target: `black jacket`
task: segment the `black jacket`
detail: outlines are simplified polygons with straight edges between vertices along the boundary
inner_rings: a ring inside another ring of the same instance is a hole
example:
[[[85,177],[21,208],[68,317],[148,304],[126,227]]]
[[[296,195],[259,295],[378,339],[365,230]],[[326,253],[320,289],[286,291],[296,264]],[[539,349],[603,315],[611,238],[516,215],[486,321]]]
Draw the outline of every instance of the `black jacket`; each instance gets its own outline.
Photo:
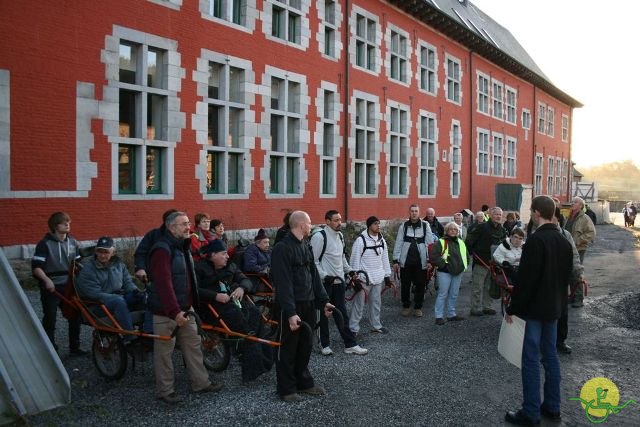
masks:
[[[202,300],[213,301],[218,293],[224,293],[228,294],[239,286],[247,293],[252,291],[252,283],[237,267],[234,262],[228,262],[224,268],[220,269],[216,269],[211,261],[203,259],[196,262],[195,269],[198,281],[199,293]],[[222,281],[228,289],[224,290],[220,287]]]
[[[438,237],[436,238],[440,238],[444,236],[444,228],[435,215],[432,222],[429,221],[426,216],[422,219],[429,224],[432,232],[433,233]]]
[[[505,239],[507,232],[501,224],[495,224],[493,221],[489,220],[478,225],[477,227],[469,229],[465,242],[467,249],[482,259],[487,265],[491,260],[491,246],[500,244]]]
[[[271,276],[276,292],[276,300],[279,304],[284,314],[288,318],[296,314],[296,303],[303,302],[316,301],[320,307],[328,301],[328,297],[322,284],[314,262],[312,253],[306,241],[298,239],[293,233],[289,232],[282,240],[275,245],[272,254]]]
[[[517,274],[517,284],[514,288],[510,304],[505,311],[509,314],[541,321],[552,321],[558,319],[561,314],[563,294],[567,292],[566,286],[569,282],[573,267],[573,255],[571,245],[554,224],[542,224],[533,234],[529,236],[523,248],[522,256]]]

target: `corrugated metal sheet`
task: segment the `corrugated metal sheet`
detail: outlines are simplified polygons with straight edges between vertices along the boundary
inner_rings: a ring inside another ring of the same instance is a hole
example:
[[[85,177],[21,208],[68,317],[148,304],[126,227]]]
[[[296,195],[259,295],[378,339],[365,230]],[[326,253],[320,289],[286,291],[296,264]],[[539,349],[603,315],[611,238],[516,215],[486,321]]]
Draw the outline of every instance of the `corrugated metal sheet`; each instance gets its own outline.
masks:
[[[57,354],[50,343],[37,316],[17,280],[13,271],[2,250],[0,250],[0,398],[0,423],[11,421],[10,414],[15,414],[19,416],[30,415],[70,403],[70,382],[69,377]]]

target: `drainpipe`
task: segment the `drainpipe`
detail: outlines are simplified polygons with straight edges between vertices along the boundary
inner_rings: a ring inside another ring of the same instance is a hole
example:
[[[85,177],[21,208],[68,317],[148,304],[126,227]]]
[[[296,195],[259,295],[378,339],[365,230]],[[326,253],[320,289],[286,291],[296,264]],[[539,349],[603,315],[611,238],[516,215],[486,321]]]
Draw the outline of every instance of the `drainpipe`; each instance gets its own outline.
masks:
[[[535,177],[536,173],[535,169],[536,165],[536,145],[537,123],[537,116],[538,112],[537,99],[537,89],[535,85],[533,85],[534,95],[533,99],[534,103],[532,110],[532,120],[530,125],[530,129],[532,133],[532,173],[534,193],[532,196],[535,197]],[[542,167],[544,169],[544,158],[543,156]],[[541,178],[541,188],[543,184],[543,180]]]
[[[469,164],[469,206],[471,211],[475,213],[473,201],[473,171],[474,159],[475,157],[473,153],[474,151],[474,145],[473,141],[475,132],[474,131],[473,110],[473,106],[474,102],[472,97],[470,97],[469,107],[470,121],[470,129],[469,133],[470,147],[470,152],[471,152]],[[470,81],[469,90],[469,94],[473,93],[473,72],[472,59],[473,51],[469,50],[469,83]]]
[[[350,188],[348,179],[349,173],[349,157],[348,144],[350,128],[348,106],[349,108],[349,92],[350,88],[349,83],[349,60],[350,56],[349,45],[349,35],[348,33],[349,27],[348,23],[350,14],[350,4],[349,0],[345,0],[345,19],[343,19],[343,34],[345,50],[344,71],[345,79],[344,88],[343,114],[344,132],[343,141],[344,175],[344,207],[343,212],[345,221],[349,219],[349,210]]]

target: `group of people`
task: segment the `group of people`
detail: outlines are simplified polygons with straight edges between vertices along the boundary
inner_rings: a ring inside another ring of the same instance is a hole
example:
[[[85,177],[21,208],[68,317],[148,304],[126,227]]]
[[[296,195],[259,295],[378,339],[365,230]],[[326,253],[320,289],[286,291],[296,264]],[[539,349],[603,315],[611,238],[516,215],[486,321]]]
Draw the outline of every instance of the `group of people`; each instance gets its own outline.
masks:
[[[181,348],[193,392],[215,392],[224,386],[210,379],[205,366],[194,313],[199,313],[210,323],[222,318],[234,331],[261,334],[259,314],[242,302],[245,294],[255,291],[256,285],[246,276],[267,275],[274,287],[279,316],[278,340],[282,343],[275,358],[278,395],[287,403],[302,400],[301,394],[322,395],[326,391],[314,382],[308,366],[314,340],[307,325],[314,326],[318,309],[322,314],[319,321],[321,354],[332,355],[328,318],[340,311],[335,323],[347,354],[364,355],[369,351],[357,343],[363,317],[367,319],[373,333],[388,334],[381,318],[382,290],[400,280],[402,316],[422,317],[428,268],[437,270],[438,291],[434,307],[435,325],[464,320],[455,308],[463,273],[473,264],[471,316],[496,315],[487,287],[491,261],[511,270],[515,287],[507,313],[533,320],[526,333],[535,337],[525,343],[526,366],[525,403],[522,410],[507,416],[508,421],[537,420],[541,416],[526,405],[535,385],[534,348],[541,348],[552,367],[558,351],[571,352],[565,342],[569,284],[581,282],[584,253],[596,234],[593,223],[584,213],[584,200],[575,197],[570,215],[563,227],[559,208],[553,199],[536,197],[532,202],[532,219],[524,248],[525,233],[518,217],[509,215],[503,224],[501,207],[478,212],[470,225],[465,224],[461,212],[443,226],[429,207],[423,220],[418,205],[410,205],[408,220],[400,224],[392,251],[380,231],[380,220],[373,215],[366,219],[366,227],[354,240],[349,257],[341,230],[342,218],[337,209],[325,212],[325,225],[312,233],[310,216],[302,210],[288,213],[271,252],[267,233],[261,229],[243,255],[240,266],[231,261],[221,221],[210,233],[211,222],[206,214],[197,214],[193,227],[186,213],[171,209],[164,214],[161,226],[146,233],[135,252],[135,276],[148,285],[145,293],[138,290],[122,261],[115,254],[115,241],[106,235],[97,240],[95,255],[84,262],[76,284],[79,296],[104,303],[124,329],[133,329],[128,309],[147,305],[144,331],[175,336],[172,340],[155,340],[153,354],[157,398],[171,405],[182,400],[174,389],[173,351],[176,344]],[[77,241],[70,236],[70,217],[58,211],[49,218],[49,232],[37,246],[32,263],[34,277],[40,281],[44,328],[55,347],[55,312],[60,301],[52,291],[61,291],[68,278],[69,265],[79,254]],[[250,381],[271,368],[274,354],[257,343],[243,343],[241,350],[243,380]],[[366,272],[370,281],[345,304],[346,284],[361,270]],[[72,356],[86,353],[79,346],[79,322],[69,321],[69,345]],[[574,306],[581,306],[583,294],[576,288]],[[551,400],[545,410],[553,415],[559,410]],[[559,231],[560,241],[549,231]],[[210,303],[212,311],[200,309]],[[134,339],[125,336],[125,345]],[[548,255],[562,252],[562,257]],[[548,346],[553,337],[553,350]]]

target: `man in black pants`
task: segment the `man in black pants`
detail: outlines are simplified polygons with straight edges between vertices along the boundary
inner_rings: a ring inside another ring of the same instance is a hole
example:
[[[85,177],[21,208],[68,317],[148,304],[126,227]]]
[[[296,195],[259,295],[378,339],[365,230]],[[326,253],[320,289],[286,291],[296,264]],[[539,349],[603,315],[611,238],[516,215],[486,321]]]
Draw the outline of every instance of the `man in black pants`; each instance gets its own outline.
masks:
[[[309,236],[311,228],[311,221],[308,214],[302,211],[293,211],[290,218],[290,232],[279,242],[275,245],[272,255],[271,275],[276,292],[276,300],[281,310],[279,322],[281,344],[276,365],[277,377],[277,393],[285,402],[296,402],[302,400],[300,393],[315,395],[325,395],[324,387],[316,385],[309,371],[308,366],[313,344],[311,334],[300,322],[305,322],[312,327],[315,320],[315,311],[317,307],[322,307],[326,316],[330,316],[334,306],[327,302],[328,298],[315,266],[311,252],[305,238]]]

